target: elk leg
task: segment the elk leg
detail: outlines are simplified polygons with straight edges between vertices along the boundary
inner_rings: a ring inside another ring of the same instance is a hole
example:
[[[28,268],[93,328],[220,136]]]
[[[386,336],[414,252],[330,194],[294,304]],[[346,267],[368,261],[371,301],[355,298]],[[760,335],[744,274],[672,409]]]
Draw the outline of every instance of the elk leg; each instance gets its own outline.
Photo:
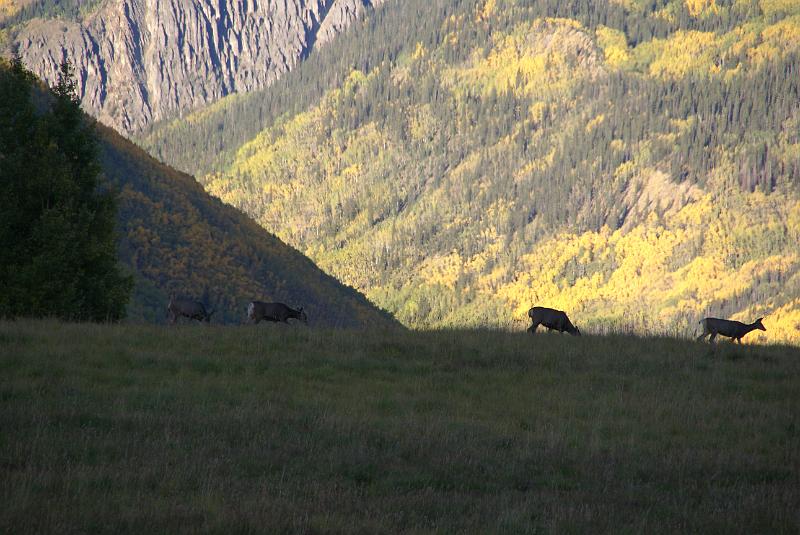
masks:
[[[535,334],[537,329],[539,325],[539,323],[534,323],[526,330],[532,334]]]
[[[695,339],[698,341],[703,340],[709,333],[707,332],[703,332],[703,333]]]
[[[717,333],[712,333],[709,339],[709,342],[713,344],[714,342],[714,340],[717,335]]]

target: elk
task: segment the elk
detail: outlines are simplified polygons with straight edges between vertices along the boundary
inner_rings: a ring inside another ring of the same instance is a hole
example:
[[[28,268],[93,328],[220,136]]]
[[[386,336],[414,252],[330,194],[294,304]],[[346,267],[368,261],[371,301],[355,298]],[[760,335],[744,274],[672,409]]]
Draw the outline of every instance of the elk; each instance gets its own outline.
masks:
[[[574,336],[580,336],[581,334],[578,328],[571,323],[566,313],[562,311],[549,308],[536,306],[529,310],[528,315],[532,321],[532,325],[528,328],[528,332],[535,333],[539,325],[542,325],[550,331],[555,330],[561,333],[566,332]]]
[[[696,340],[701,340],[710,334],[709,342],[713,343],[716,336],[719,335],[729,337],[740,344],[743,336],[756,329],[766,331],[762,323],[763,318],[759,318],[754,322],[750,324],[741,323],[743,322],[708,317],[703,319],[699,322],[703,329],[703,333]]]
[[[282,303],[268,303],[257,301],[253,301],[248,304],[247,313],[250,324],[256,324],[263,320],[270,322],[279,322],[288,323],[288,319],[296,319],[306,324],[308,323],[307,316],[302,307],[296,310],[289,307]]]
[[[172,294],[167,308],[169,321],[170,324],[175,324],[179,317],[183,316],[195,320],[209,322],[214,311],[207,312],[205,306],[200,302],[183,298],[179,298]]]

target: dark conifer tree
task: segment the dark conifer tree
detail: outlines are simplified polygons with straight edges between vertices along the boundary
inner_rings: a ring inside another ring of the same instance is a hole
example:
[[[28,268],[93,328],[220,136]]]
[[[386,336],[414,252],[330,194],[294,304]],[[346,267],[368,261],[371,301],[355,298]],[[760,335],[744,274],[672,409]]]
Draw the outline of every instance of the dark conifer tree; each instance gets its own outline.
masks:
[[[114,193],[101,181],[97,144],[93,127],[80,111],[70,64],[62,64],[58,83],[51,98],[34,86],[33,78],[15,58],[10,68],[3,68],[0,88],[4,129],[1,138],[2,182],[9,195],[5,196],[1,206],[3,229],[0,236],[3,259],[0,275],[0,316],[53,316],[73,320],[116,320],[123,317],[132,285],[131,278],[122,274],[117,264],[114,226],[116,210]],[[32,98],[44,102],[43,111],[38,112]]]

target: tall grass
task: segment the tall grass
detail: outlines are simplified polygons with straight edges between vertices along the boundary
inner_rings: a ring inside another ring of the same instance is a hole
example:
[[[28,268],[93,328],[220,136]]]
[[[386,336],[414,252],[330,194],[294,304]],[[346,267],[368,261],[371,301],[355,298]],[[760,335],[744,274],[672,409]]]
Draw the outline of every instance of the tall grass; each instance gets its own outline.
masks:
[[[144,532],[434,532],[573,533],[622,532],[798,532],[800,523],[800,350],[790,347],[709,345],[665,338],[567,336],[486,331],[388,332],[319,331],[300,327],[105,326],[26,321],[0,325],[0,531],[9,533]]]

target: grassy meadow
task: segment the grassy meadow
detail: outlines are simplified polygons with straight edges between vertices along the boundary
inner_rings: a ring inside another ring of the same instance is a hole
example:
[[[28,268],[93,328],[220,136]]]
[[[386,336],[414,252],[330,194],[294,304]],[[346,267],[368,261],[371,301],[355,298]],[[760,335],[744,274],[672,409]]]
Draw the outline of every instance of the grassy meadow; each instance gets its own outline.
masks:
[[[565,533],[623,532],[796,533],[800,530],[800,348],[719,343],[716,347],[684,340],[620,336],[582,337],[490,331],[362,332],[265,325],[255,327],[82,325],[43,321],[0,322],[0,533],[248,532]]]

